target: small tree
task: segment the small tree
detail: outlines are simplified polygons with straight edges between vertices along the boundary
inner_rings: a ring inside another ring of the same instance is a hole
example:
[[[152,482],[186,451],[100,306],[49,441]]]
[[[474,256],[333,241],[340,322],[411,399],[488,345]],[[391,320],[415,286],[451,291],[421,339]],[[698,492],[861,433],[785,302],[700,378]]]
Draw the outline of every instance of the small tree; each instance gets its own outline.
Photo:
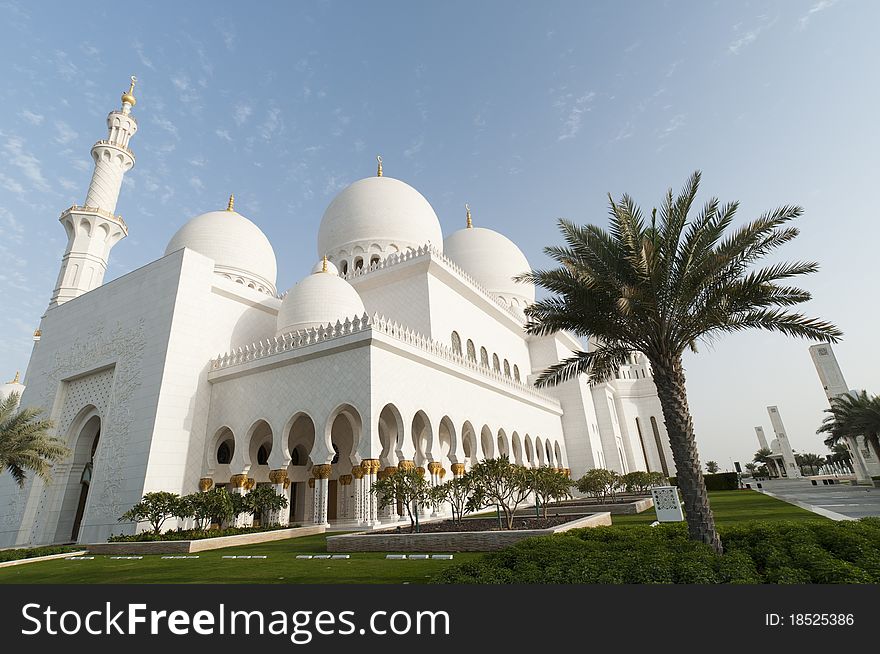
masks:
[[[120,517],[118,521],[143,522],[149,522],[154,534],[159,534],[162,526],[168,519],[177,515],[180,511],[181,507],[180,503],[181,499],[177,494],[163,491],[146,493],[142,500],[133,506]]]
[[[572,482],[565,474],[548,467],[540,467],[527,472],[536,498],[541,504],[543,518],[547,517],[548,504],[552,501],[560,501],[570,498]]]
[[[498,506],[504,513],[507,529],[512,529],[515,512],[519,505],[524,502],[532,490],[530,475],[525,467],[517,465],[511,463],[505,454],[498,458],[484,460],[473,466],[469,474],[473,477],[475,485],[479,488],[480,509],[494,505]],[[472,497],[472,506],[475,504]]]
[[[756,473],[757,468],[758,468],[757,464],[753,463],[747,463],[745,466],[746,470],[754,477]]]
[[[720,468],[718,462],[711,460],[706,463],[707,472],[710,474],[714,474],[718,472]]]
[[[620,482],[620,478],[619,474],[613,471],[601,468],[595,468],[590,470],[576,482],[577,489],[584,494],[591,495],[599,502],[605,502],[609,495],[613,501],[615,492]]]
[[[379,509],[400,504],[404,506],[411,523],[410,532],[416,531],[415,511],[417,511],[418,504],[429,503],[433,500],[431,487],[427,480],[414,469],[398,469],[393,473],[374,483],[371,492],[376,494],[379,504]]]
[[[243,501],[245,508],[245,512],[249,513],[255,516],[259,513],[262,526],[270,524],[269,516],[278,511],[288,506],[288,501],[285,496],[277,493],[271,486],[266,485],[256,487],[245,496]]]
[[[621,482],[627,493],[641,494],[645,494],[652,485],[653,478],[652,473],[643,471],[634,471],[621,476]]]
[[[658,486],[664,486],[668,485],[669,481],[668,477],[663,473],[658,471],[648,472],[648,487],[651,488]]]
[[[207,529],[213,523],[220,525],[232,519],[235,514],[231,495],[224,487],[214,487],[210,491],[194,493],[183,498],[189,506],[198,528]]]
[[[448,502],[451,508],[453,521],[460,523],[465,515],[471,510],[472,499],[479,490],[475,484],[473,477],[469,474],[463,474],[433,488],[432,493],[432,501],[437,504]],[[482,503],[478,501],[476,505]]]

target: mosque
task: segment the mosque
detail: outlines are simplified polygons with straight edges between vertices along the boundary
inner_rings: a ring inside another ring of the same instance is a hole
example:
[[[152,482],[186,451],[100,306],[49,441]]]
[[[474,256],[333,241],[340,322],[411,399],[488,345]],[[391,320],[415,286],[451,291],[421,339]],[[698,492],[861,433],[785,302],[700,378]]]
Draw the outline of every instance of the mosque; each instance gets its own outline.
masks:
[[[535,299],[535,288],[512,280],[530,266],[520,249],[501,233],[474,225],[468,209],[465,227],[444,237],[432,204],[409,184],[383,174],[381,157],[376,175],[352,183],[335,197],[322,216],[312,272],[284,293],[277,292],[275,249],[259,227],[236,210],[231,196],[225,209],[204,213],[182,224],[159,259],[104,284],[110,250],[129,233],[129,225],[115,211],[123,177],[136,164],[130,143],[137,130],[133,77],[131,87],[107,118],[108,134],[90,149],[95,169],[84,203],[66,208],[59,218],[68,238],[54,293],[36,332],[26,375],[0,388],[0,393],[22,392],[21,405],[42,407],[73,455],[54,467],[49,484],[31,476],[21,490],[7,473],[0,476],[0,547],[69,542],[101,542],[114,533],[134,533],[138,526],[117,519],[148,491],[187,493],[223,486],[238,494],[267,483],[290,499],[280,522],[367,529],[399,520],[393,507],[379,511],[370,487],[396,467],[418,467],[434,485],[462,473],[478,460],[504,455],[525,467],[552,466],[577,478],[590,468],[675,472],[656,391],[646,358],[637,354],[607,383],[591,385],[585,376],[546,390],[532,384],[539,372],[584,346],[568,332],[540,337],[524,334],[524,308]]]

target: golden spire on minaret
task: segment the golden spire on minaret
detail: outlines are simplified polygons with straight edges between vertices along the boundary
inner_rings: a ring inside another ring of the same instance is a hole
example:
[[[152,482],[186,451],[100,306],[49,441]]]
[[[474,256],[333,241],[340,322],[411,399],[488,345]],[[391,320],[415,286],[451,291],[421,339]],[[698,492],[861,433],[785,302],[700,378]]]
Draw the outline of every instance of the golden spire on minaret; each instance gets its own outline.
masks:
[[[469,206],[466,202],[465,206],[466,208],[466,227],[470,230],[473,226],[472,219]]]
[[[322,272],[328,272],[328,260],[326,254],[323,256],[322,263]]]
[[[381,155],[377,155],[378,168],[377,169],[377,176],[382,178],[383,174],[382,159]]]
[[[137,79],[135,76],[131,76],[130,79],[131,81],[129,90],[123,94],[121,99],[123,103],[127,103],[132,106],[132,107],[136,105],[136,100],[134,96],[133,97],[133,92]]]
[[[7,383],[12,384],[20,384],[20,371],[16,371],[16,373],[14,379]]]
[[[225,211],[233,212],[234,210],[234,194],[229,195],[228,205]]]

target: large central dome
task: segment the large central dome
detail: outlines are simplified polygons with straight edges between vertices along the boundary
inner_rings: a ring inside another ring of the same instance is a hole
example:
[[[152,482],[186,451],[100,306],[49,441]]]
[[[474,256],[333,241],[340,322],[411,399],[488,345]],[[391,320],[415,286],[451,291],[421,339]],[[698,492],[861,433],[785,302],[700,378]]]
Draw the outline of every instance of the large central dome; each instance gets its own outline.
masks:
[[[436,214],[426,199],[417,191],[406,183],[390,177],[377,176],[359,180],[341,191],[326,209],[321,222],[318,235],[318,256],[325,255],[338,266],[342,275],[354,268],[365,267],[392,254],[429,243],[439,250],[443,247],[442,231]]]

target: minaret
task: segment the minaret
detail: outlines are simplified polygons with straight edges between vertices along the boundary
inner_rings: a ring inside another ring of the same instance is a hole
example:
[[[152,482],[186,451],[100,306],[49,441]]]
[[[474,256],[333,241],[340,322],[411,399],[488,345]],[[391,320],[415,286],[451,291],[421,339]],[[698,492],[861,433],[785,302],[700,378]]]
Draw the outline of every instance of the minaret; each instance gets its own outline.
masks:
[[[122,95],[122,108],[112,111],[107,117],[108,139],[99,141],[90,150],[95,166],[84,206],[75,205],[64,211],[59,219],[67,231],[68,242],[55,290],[50,301],[50,308],[64,303],[101,285],[105,274],[111,248],[127,235],[127,227],[121,216],[114,215],[124,174],[134,166],[135,157],[128,147],[131,137],[137,132],[137,122],[130,112],[137,102],[133,94],[136,78],[132,75],[130,89]]]
[[[830,343],[823,343],[809,347],[810,354],[815,366],[824,390],[829,400],[837,396],[846,394],[849,390]]]
[[[756,426],[755,429],[759,444],[761,449],[770,449],[762,426]]]
[[[780,446],[781,452],[786,469],[786,473],[789,478],[800,478],[801,476],[799,467],[798,467],[787,436],[785,430],[778,407],[774,406],[768,406],[767,408],[776,437]]]

